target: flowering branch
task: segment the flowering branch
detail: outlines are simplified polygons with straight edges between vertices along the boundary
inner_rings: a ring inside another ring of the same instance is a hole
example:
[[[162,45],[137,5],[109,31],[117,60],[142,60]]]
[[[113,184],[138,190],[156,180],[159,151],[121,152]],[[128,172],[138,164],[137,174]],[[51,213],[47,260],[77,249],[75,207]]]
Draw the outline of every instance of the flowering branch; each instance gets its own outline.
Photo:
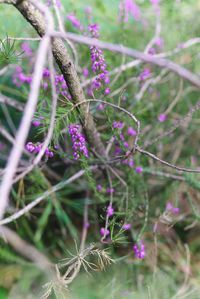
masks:
[[[52,38],[52,51],[55,59],[64,77],[68,87],[73,102],[76,103],[82,102],[85,98],[78,76],[73,63],[66,48],[64,44],[60,38]],[[93,147],[97,150],[99,154],[104,155],[104,147],[96,128],[92,115],[88,111],[87,105],[82,105],[80,108],[80,118],[88,140]],[[45,20],[43,16],[34,6],[30,1],[26,0],[16,4],[15,6],[28,22],[31,24],[41,37],[45,35],[46,31]],[[52,32],[48,31],[48,34],[52,36]],[[66,35],[65,33],[61,33],[61,35]]]

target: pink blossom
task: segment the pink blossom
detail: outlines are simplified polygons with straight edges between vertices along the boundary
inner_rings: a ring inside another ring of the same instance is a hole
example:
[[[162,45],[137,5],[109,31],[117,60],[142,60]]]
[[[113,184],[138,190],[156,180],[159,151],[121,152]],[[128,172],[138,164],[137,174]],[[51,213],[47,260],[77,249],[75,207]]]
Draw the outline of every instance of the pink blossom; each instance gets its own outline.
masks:
[[[41,125],[41,122],[38,120],[34,120],[32,123],[33,126],[37,127]]]
[[[143,169],[141,166],[137,166],[135,169],[136,173],[139,173],[137,174],[142,173]]]
[[[165,114],[160,114],[158,118],[158,121],[161,122],[165,122],[167,118],[167,115]]]
[[[110,194],[114,193],[114,188],[112,188],[108,187],[106,190],[106,192]]]
[[[130,223],[126,223],[121,227],[125,230],[130,230],[131,228],[131,224]]]
[[[83,71],[83,75],[84,77],[88,77],[89,76],[89,72],[87,68],[84,68]]]
[[[146,255],[145,251],[145,247],[143,242],[141,241],[139,242],[133,246],[133,250],[135,254],[135,257],[139,259],[144,259],[145,255]]]
[[[158,38],[155,40],[155,44],[159,47],[162,48],[164,46],[164,42],[163,38]]]
[[[109,205],[107,208],[107,213],[108,217],[112,216],[114,214],[114,210],[112,206],[113,205]]]
[[[31,56],[33,53],[31,48],[28,42],[23,42],[21,45],[21,49],[23,50],[27,57]]]
[[[136,136],[137,134],[136,130],[131,127],[129,127],[127,131],[127,134],[130,136]]]
[[[106,96],[107,95],[110,94],[110,88],[106,88],[104,92]]]
[[[103,236],[107,236],[111,233],[110,232],[109,230],[102,227],[100,230],[100,234]]]
[[[140,80],[143,81],[150,77],[151,73],[151,70],[149,68],[145,68],[141,74],[139,76]]]
[[[71,24],[76,28],[80,30],[82,30],[83,29],[81,24],[79,20],[78,20],[74,14],[69,14],[67,17],[68,20],[70,20]]]
[[[123,128],[124,124],[122,121],[114,121],[112,126],[114,127],[112,128],[118,128],[119,129]]]
[[[124,23],[129,21],[129,17],[130,15],[137,21],[139,21],[141,18],[141,12],[139,6],[134,2],[136,1],[130,0],[122,0],[120,3],[119,12],[120,10],[120,17],[123,18]]]
[[[100,192],[102,191],[102,187],[99,183],[96,187],[97,191]]]
[[[160,1],[161,0],[150,0],[151,4],[154,5],[158,5]]]
[[[169,211],[170,211],[175,214],[178,214],[180,211],[180,209],[176,207],[175,208],[171,202],[167,202],[166,206],[166,210]]]

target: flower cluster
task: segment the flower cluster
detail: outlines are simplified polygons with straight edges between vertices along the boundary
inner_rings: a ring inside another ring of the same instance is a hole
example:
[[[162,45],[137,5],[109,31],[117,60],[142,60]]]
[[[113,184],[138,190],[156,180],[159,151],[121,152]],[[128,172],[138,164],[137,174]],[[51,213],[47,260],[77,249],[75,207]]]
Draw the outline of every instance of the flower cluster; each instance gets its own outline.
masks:
[[[133,247],[133,250],[136,258],[141,259],[143,259],[144,258],[146,254],[145,251],[145,247],[143,242],[141,240],[140,243],[139,241],[137,245],[136,243]]]
[[[67,15],[67,18],[76,29],[83,30],[83,28],[80,22],[72,12],[71,14]]]
[[[86,146],[86,142],[85,138],[80,132],[80,125],[74,124],[68,126],[69,130],[69,133],[71,137],[73,145],[72,147],[73,149],[73,155],[75,160],[77,160],[80,158],[80,154],[83,154],[87,159],[88,157],[88,150]]]
[[[93,90],[97,90],[100,89],[103,83],[105,84],[109,84],[110,80],[107,69],[106,70],[107,67],[103,53],[101,49],[100,49],[96,46],[91,46],[90,49],[90,53],[92,64],[92,71],[96,74],[97,74],[96,78],[93,80],[92,84],[91,89],[88,93],[92,93]],[[96,24],[90,24],[89,26],[89,30],[93,38],[98,38],[99,36],[99,26]],[[107,96],[110,92],[110,88],[106,87],[108,88],[105,88],[104,92]]]
[[[71,99],[71,97],[68,91],[68,87],[66,83],[63,75],[56,74],[54,79],[55,81],[56,90],[57,94],[60,94],[68,98],[69,99]],[[45,68],[43,71],[43,88],[46,90],[48,87],[49,86],[50,72],[48,68]]]
[[[32,81],[32,76],[29,76],[25,75],[21,67],[19,66],[17,66],[15,70],[15,73],[13,74],[13,78],[12,82],[18,87],[22,86],[25,83],[30,84]]]
[[[172,212],[174,214],[178,214],[180,211],[180,209],[176,207],[175,208],[171,202],[168,202],[166,206],[166,210]]]
[[[31,153],[39,153],[42,147],[42,143],[35,144],[31,142],[28,142],[25,146],[26,150]],[[52,152],[49,148],[46,148],[45,152],[45,156],[51,158],[54,156],[53,150]]]

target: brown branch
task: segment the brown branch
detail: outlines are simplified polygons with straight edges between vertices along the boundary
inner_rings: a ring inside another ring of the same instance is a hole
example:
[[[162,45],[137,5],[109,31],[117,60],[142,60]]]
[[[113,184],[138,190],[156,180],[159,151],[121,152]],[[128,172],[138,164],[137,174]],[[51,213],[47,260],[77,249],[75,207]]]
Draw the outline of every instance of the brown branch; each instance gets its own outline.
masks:
[[[70,94],[72,97],[72,101],[76,104],[85,100],[85,97],[76,71],[74,65],[64,44],[61,38],[52,38],[52,51],[55,59],[64,77],[68,87]],[[80,119],[84,128],[87,138],[92,147],[94,147],[99,154],[105,155],[105,150],[102,142],[96,128],[92,115],[88,113],[87,104],[83,104],[85,105],[81,105],[80,112]],[[42,38],[45,34],[45,21],[44,17],[41,13],[33,4],[26,0],[18,2],[14,5],[18,10],[24,17],[34,28]]]

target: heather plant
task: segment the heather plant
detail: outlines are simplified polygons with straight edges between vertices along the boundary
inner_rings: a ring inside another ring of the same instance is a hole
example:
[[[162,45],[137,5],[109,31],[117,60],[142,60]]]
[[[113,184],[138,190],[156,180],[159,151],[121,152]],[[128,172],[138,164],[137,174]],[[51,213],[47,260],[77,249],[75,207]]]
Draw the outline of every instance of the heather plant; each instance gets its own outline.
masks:
[[[200,218],[199,201],[199,112],[200,106],[198,94],[200,88],[199,67],[199,43],[198,32],[200,24],[198,20],[199,1],[155,0],[68,1],[0,0],[0,193],[0,298],[113,298],[150,298],[154,299],[199,298],[199,222]]]

